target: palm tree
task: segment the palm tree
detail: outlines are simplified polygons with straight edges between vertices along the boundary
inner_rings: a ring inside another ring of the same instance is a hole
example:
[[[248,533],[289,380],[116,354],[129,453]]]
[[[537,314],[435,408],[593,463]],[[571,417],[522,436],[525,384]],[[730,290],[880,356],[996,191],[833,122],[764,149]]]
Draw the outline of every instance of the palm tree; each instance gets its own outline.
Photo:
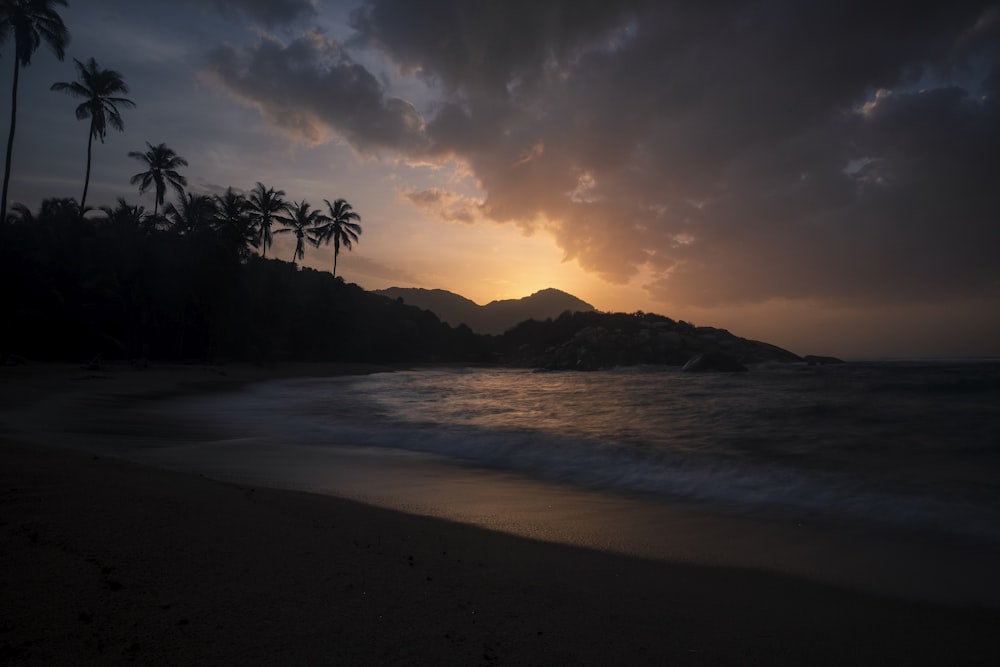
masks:
[[[214,225],[218,234],[231,248],[235,249],[240,259],[245,261],[250,255],[249,247],[257,248],[258,242],[250,212],[250,203],[244,195],[235,191],[232,187],[228,187],[223,195],[214,196],[215,208]]]
[[[108,124],[118,131],[123,131],[124,126],[118,107],[129,108],[136,106],[131,100],[116,95],[128,93],[128,88],[119,72],[108,69],[101,69],[94,58],[90,58],[86,64],[74,59],[79,75],[79,81],[54,83],[50,89],[54,91],[63,91],[85,100],[76,109],[77,120],[91,119],[88,142],[86,175],[83,193],[80,204],[81,212],[85,209],[91,169],[92,139],[97,137],[103,144]]]
[[[144,223],[146,216],[144,207],[140,205],[129,205],[124,198],[120,197],[117,200],[117,207],[113,208],[109,206],[101,206],[100,210],[104,213],[106,221],[117,230],[121,232],[130,233],[142,230],[145,226]]]
[[[172,224],[172,229],[179,234],[188,234],[210,229],[216,213],[215,203],[213,199],[206,195],[197,195],[188,193],[179,197],[178,205],[168,204],[165,209],[165,215]]]
[[[50,47],[60,61],[64,58],[66,45],[69,41],[69,34],[54,5],[67,6],[66,0],[0,0],[0,44],[6,41],[9,35],[13,34],[15,49],[14,68],[11,99],[11,118],[6,152],[4,178],[0,203],[0,219],[6,214],[8,195],[8,187],[11,170],[12,152],[16,126],[17,96],[20,69],[29,66],[33,54],[43,41]]]
[[[16,201],[11,207],[11,212],[6,219],[6,223],[18,223],[30,226],[36,225],[36,218],[29,208],[24,204]]]
[[[148,170],[134,175],[129,182],[133,185],[139,184],[139,193],[142,194],[152,186],[155,186],[154,209],[153,215],[157,215],[159,205],[163,204],[167,184],[171,185],[177,192],[179,196],[183,196],[184,188],[187,184],[186,178],[179,174],[176,169],[183,166],[188,166],[188,162],[163,143],[155,146],[147,142],[148,151],[144,152],[134,151],[128,153],[129,157],[139,160],[148,166]]]
[[[328,220],[319,209],[312,209],[307,201],[297,202],[290,206],[289,215],[276,217],[287,228],[278,230],[274,233],[294,232],[296,236],[296,244],[292,262],[304,259],[304,247],[310,231]]]
[[[265,187],[261,182],[257,182],[249,197],[250,209],[250,214],[258,233],[258,241],[262,257],[266,256],[266,249],[272,245],[273,239],[271,229],[274,220],[282,213],[288,211],[288,204],[282,199],[285,195],[284,191]]]
[[[43,200],[40,206],[38,218],[43,219],[60,219],[69,220],[77,218],[82,214],[82,208],[71,198],[49,198]]]
[[[341,245],[350,250],[353,242],[358,242],[358,238],[362,231],[361,225],[356,222],[361,220],[360,215],[354,211],[349,203],[343,199],[337,199],[332,203],[328,200],[324,200],[329,210],[329,216],[324,216],[327,222],[316,229],[312,241],[317,247],[322,243],[328,243],[332,240],[334,244],[334,259],[333,276],[336,277],[337,262]]]

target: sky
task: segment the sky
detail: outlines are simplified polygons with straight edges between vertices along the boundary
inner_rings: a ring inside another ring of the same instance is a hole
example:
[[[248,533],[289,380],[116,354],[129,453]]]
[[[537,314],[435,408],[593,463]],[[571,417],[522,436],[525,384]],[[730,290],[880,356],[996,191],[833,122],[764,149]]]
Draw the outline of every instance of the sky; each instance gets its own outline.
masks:
[[[1000,2],[774,1],[564,0],[71,0],[61,13],[72,37],[63,62],[42,46],[21,76],[10,198],[35,208],[45,196],[81,196],[88,124],[74,119],[75,99],[49,89],[53,82],[75,80],[74,58],[122,72],[136,107],[123,112],[125,130],[96,145],[88,204],[113,205],[118,197],[153,208],[152,194],[140,195],[128,180],[143,167],[127,153],[164,142],[190,163],[183,171],[192,192],[215,194],[230,186],[247,191],[258,181],[322,208],[324,199],[346,198],[361,216],[361,242],[338,259],[338,275],[369,290],[395,286],[447,289],[482,303],[558,287],[606,311],[649,311],[780,345],[795,352],[849,357],[1000,356]],[[8,128],[13,57],[11,44],[0,45],[0,122]],[[303,265],[330,270],[332,248],[308,249]],[[268,255],[290,260],[295,239],[279,235]]]

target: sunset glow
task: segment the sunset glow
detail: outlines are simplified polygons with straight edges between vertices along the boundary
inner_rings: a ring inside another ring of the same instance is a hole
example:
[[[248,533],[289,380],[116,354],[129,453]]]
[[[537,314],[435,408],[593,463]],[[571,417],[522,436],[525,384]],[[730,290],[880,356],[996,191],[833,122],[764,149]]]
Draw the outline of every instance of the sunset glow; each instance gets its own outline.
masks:
[[[397,0],[219,0],[209,3],[71,1],[62,14],[73,35],[63,63],[41,48],[21,77],[10,199],[35,209],[44,197],[80,197],[86,137],[67,99],[48,91],[51,83],[72,77],[72,58],[93,58],[123,73],[137,106],[124,115],[125,131],[96,144],[88,204],[108,205],[120,197],[153,208],[152,194],[141,195],[128,183],[137,166],[127,153],[163,141],[185,159],[190,192],[217,194],[229,186],[246,191],[258,180],[314,205],[342,196],[362,215],[363,236],[352,252],[340,255],[337,274],[369,290],[394,286],[448,289],[482,304],[555,287],[606,311],[654,311],[784,346],[797,352],[861,356],[1000,356],[1000,191],[996,186],[1000,165],[1000,19],[989,2],[925,8],[902,17],[838,3],[735,5],[724,12],[685,3],[598,3],[585,9],[560,1],[475,3]],[[308,249],[302,265],[330,270],[332,248]],[[290,260],[295,237],[279,235],[269,256]],[[11,89],[10,44],[3,44],[0,90]],[[9,98],[0,99],[0,117],[9,118]]]

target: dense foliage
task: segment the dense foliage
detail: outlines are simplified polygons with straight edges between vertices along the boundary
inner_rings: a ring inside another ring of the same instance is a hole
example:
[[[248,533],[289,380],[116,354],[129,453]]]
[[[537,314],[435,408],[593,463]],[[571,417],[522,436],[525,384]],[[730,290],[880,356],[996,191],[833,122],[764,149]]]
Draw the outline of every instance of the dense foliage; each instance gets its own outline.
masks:
[[[247,236],[234,233],[225,216],[156,217],[120,200],[118,207],[82,218],[74,200],[47,200],[36,215],[21,206],[0,228],[0,294],[5,308],[0,334],[0,355],[42,360],[87,360],[100,353],[105,359],[143,359],[181,361],[250,361],[311,360],[393,362],[408,361],[479,361],[486,353],[486,341],[465,327],[451,328],[432,314],[371,293],[326,273],[250,254]]]
[[[328,273],[257,255],[260,238],[241,195],[230,190],[220,197],[185,194],[162,215],[152,215],[119,199],[118,205],[82,216],[74,199],[47,199],[36,214],[19,205],[0,228],[0,294],[5,308],[0,332],[0,361],[15,359],[86,362],[98,355],[107,360],[210,362],[355,361],[382,363],[456,362],[498,362],[524,366],[588,370],[640,363],[680,365],[699,353],[722,352],[746,363],[796,360],[795,355],[768,345],[735,337],[728,332],[645,313],[568,312],[545,321],[528,319],[500,336],[477,335],[465,325],[450,327],[429,311],[360,288]],[[277,220],[295,229],[295,215]]]

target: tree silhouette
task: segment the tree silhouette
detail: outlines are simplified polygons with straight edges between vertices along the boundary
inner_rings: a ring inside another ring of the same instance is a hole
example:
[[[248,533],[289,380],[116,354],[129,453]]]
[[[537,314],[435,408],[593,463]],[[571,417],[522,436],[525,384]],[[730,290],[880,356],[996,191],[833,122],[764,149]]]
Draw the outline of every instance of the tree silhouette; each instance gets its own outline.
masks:
[[[353,221],[361,221],[360,215],[354,211],[349,203],[343,199],[337,199],[332,203],[328,200],[324,200],[327,205],[329,212],[325,223],[316,228],[311,241],[318,247],[322,242],[327,244],[332,240],[334,244],[334,259],[333,276],[336,277],[337,261],[341,245],[350,250],[353,242],[357,242],[362,230],[360,225]]]
[[[92,140],[97,137],[103,144],[108,124],[118,131],[123,131],[124,126],[118,107],[129,108],[136,106],[131,100],[116,95],[128,93],[128,87],[124,82],[121,74],[114,70],[100,68],[94,58],[90,58],[86,64],[74,59],[79,74],[78,81],[53,83],[50,90],[66,92],[74,96],[85,99],[76,109],[77,120],[91,119],[87,152],[87,164],[84,188],[80,204],[81,215],[85,208],[91,169]]]
[[[36,224],[36,219],[34,215],[28,207],[22,203],[16,201],[11,207],[11,212],[7,217],[6,221],[9,222],[18,223],[26,225],[32,225]]]
[[[119,197],[115,208],[108,206],[101,206],[100,209],[104,214],[107,222],[116,229],[131,232],[139,231],[143,229],[146,216],[144,207],[137,205],[129,205],[124,198]]]
[[[292,262],[304,259],[304,247],[310,231],[328,220],[319,209],[312,209],[308,202],[302,201],[295,203],[289,207],[289,214],[276,217],[287,228],[278,230],[274,233],[294,232],[296,237],[296,244]]]
[[[38,214],[34,215],[27,206],[19,202],[15,202],[11,207],[12,213],[8,215],[7,222],[12,221],[29,224],[37,224],[43,221],[59,219],[66,220],[79,218],[80,210],[76,202],[71,198],[46,198],[41,202]]]
[[[134,151],[127,155],[142,162],[148,167],[147,171],[135,174],[129,182],[133,185],[139,184],[139,193],[142,194],[152,186],[155,186],[154,210],[153,214],[157,215],[159,205],[163,204],[166,188],[168,184],[176,190],[179,196],[183,196],[184,188],[187,184],[186,178],[179,174],[176,169],[183,166],[188,166],[188,162],[163,143],[154,146],[147,141],[148,150],[144,152]]]
[[[232,187],[228,187],[223,195],[216,195],[214,199],[215,205],[214,226],[219,236],[229,247],[234,249],[241,260],[247,260],[250,255],[250,248],[257,248],[258,242],[250,212],[250,203],[244,195],[235,191]]]
[[[5,161],[5,167],[0,206],[0,220],[6,215],[13,146],[16,128],[17,96],[20,69],[29,66],[33,54],[43,41],[50,47],[60,61],[64,58],[66,46],[69,40],[69,34],[54,5],[67,6],[66,0],[1,0],[0,5],[0,44],[6,41],[9,36],[13,35],[15,48],[14,68],[11,99],[11,116]]]
[[[0,364],[5,355],[77,363],[98,353],[108,360],[237,361],[353,361],[382,363],[489,359],[491,339],[476,336],[467,328],[452,329],[429,312],[375,295],[324,272],[255,256],[241,262],[235,249],[246,246],[243,236],[235,247],[224,233],[226,219],[245,230],[244,199],[236,190],[210,198],[189,194],[173,200],[155,220],[173,220],[173,230],[150,233],[152,213],[122,200],[83,219],[74,199],[45,199],[37,211],[16,204],[0,230],[0,283],[10,288],[2,292],[4,312],[13,314],[0,324]],[[316,213],[299,202],[290,218],[312,218]],[[316,234],[314,226],[305,233],[308,241]]]
[[[250,213],[258,234],[258,241],[262,257],[266,256],[266,249],[271,246],[273,240],[271,226],[278,215],[288,210],[288,205],[283,199],[285,191],[265,187],[261,182],[257,182],[249,197]]]
[[[82,212],[81,208],[73,198],[47,198],[42,201],[39,212],[39,218],[46,219],[59,219],[68,221],[79,217]]]
[[[194,233],[211,229],[216,214],[215,201],[207,195],[197,195],[188,193],[179,197],[177,205],[170,203],[165,207],[165,216],[171,223],[171,227],[174,232],[182,235]]]

